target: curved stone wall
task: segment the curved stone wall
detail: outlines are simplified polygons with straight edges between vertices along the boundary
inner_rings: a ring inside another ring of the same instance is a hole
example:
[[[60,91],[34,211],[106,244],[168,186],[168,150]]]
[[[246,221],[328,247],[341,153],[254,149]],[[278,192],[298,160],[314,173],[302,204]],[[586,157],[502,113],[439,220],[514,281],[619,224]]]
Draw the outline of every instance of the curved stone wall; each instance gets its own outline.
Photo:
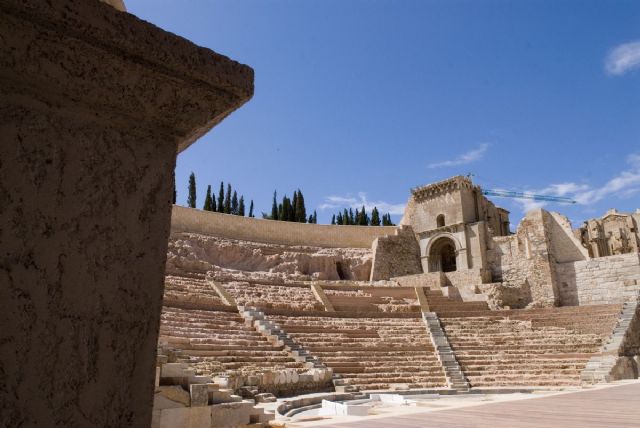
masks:
[[[171,228],[172,232],[184,232],[204,234],[224,238],[285,245],[325,247],[334,248],[370,248],[375,238],[395,234],[396,226],[349,226],[323,225],[276,221],[244,217],[200,210],[173,205]]]

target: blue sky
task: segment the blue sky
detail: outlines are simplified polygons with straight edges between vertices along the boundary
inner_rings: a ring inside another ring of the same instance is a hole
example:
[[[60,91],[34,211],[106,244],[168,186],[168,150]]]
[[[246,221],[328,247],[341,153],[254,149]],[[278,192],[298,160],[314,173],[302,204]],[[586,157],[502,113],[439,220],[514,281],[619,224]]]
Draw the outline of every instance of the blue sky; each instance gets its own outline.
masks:
[[[198,207],[202,204],[207,183],[217,190],[220,181],[230,182],[247,200],[254,199],[257,213],[269,211],[273,190],[290,195],[298,186],[304,193],[308,209],[318,209],[319,222],[328,222],[338,206],[376,204],[398,221],[410,188],[459,174],[475,173],[475,181],[485,187],[568,196],[580,201],[574,205],[547,204],[545,208],[565,213],[577,227],[584,219],[601,215],[611,206],[627,212],[640,208],[640,1],[423,1],[339,0],[303,1],[126,0],[130,13],[255,68],[255,94],[253,99],[179,156],[176,173],[179,204],[186,204],[188,174],[195,171],[198,185]],[[494,198],[495,203],[511,211],[512,224],[518,222],[532,202]]]

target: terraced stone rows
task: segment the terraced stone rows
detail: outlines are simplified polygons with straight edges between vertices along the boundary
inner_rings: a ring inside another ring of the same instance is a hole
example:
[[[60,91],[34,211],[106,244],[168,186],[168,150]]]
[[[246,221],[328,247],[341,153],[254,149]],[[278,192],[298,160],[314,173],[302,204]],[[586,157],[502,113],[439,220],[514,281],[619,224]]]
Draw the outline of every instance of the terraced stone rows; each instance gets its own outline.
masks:
[[[550,308],[535,310],[504,311],[505,316],[497,316],[496,312],[485,311],[482,317],[475,312],[462,317],[442,317],[441,322],[457,359],[470,384],[475,387],[493,386],[556,386],[579,385],[580,375],[590,357],[597,352],[608,331],[612,332],[618,310],[615,305],[596,309],[604,314],[604,322],[593,322],[593,314],[587,306],[579,309]],[[581,331],[559,327],[557,325],[571,325],[583,320]],[[544,326],[537,320],[545,320]]]
[[[233,296],[237,304],[251,306],[266,309],[322,310],[324,309],[323,305],[317,301],[308,285],[302,286],[261,284],[254,282],[239,282],[235,281],[222,284],[226,291]]]
[[[420,308],[413,288],[392,287],[350,286],[338,287],[340,286],[329,286],[324,288],[324,292],[336,311],[357,312],[419,312]]]
[[[191,365],[201,374],[216,375],[232,372],[239,372],[253,374],[284,368],[295,369],[302,373],[305,369],[301,363],[296,361],[282,348],[271,344],[251,326],[245,325],[244,319],[231,307],[220,307],[215,310],[207,310],[185,309],[165,306],[161,315],[160,340],[168,342],[169,345],[183,350],[183,354],[189,357]]]
[[[394,383],[404,383],[413,388],[440,387],[447,386],[443,371],[435,354],[425,327],[420,318],[373,318],[311,317],[305,316],[293,317],[273,315],[269,318],[276,322],[292,337],[301,344],[312,354],[320,358],[328,367],[364,390],[387,389]]]
[[[189,305],[192,307],[206,309],[212,306],[223,305],[223,302],[215,291],[206,281],[204,274],[186,273],[180,275],[165,275],[165,284],[164,301],[170,304],[178,304]]]

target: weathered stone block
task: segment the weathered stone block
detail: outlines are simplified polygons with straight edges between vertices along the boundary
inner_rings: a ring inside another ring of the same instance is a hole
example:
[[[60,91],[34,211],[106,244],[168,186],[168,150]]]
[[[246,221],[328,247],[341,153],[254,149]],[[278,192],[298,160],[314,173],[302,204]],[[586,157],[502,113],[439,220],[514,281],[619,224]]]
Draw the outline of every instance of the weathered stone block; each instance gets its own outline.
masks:
[[[193,384],[189,385],[190,391],[191,407],[206,406],[208,403],[208,399],[209,395],[208,386],[205,384]]]

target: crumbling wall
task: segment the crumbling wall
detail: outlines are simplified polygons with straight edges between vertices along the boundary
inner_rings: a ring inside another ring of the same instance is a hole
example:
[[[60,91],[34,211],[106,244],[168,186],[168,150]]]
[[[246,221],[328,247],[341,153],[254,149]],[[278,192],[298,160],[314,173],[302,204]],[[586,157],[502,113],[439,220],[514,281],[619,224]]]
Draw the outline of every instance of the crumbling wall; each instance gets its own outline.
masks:
[[[570,222],[567,217],[555,212],[550,212],[545,214],[545,226],[547,230],[547,234],[550,245],[550,255],[555,263],[562,263],[589,259],[588,251],[574,235]]]
[[[538,306],[552,306],[560,303],[559,294],[557,288],[555,268],[550,242],[551,231],[549,231],[550,213],[540,209],[538,210],[530,211],[520,223],[515,234],[507,237],[494,237],[491,241],[491,247],[488,252],[489,268],[491,269],[494,281],[518,284],[529,283],[532,304]]]
[[[373,281],[378,280],[387,280],[395,276],[402,276],[422,273],[422,268],[420,258],[420,248],[412,228],[409,226],[402,226],[396,230],[395,234],[377,238],[373,243],[372,247],[373,253],[373,259],[370,279]]]
[[[492,310],[498,310],[507,308],[514,309],[522,309],[527,307],[532,302],[531,289],[527,281],[520,283],[499,282],[497,283],[482,284],[478,286],[479,290],[487,297],[487,303]]]
[[[561,263],[556,266],[561,301],[563,305],[579,305],[617,303],[621,303],[633,297],[640,289],[640,254],[630,254],[602,257],[577,262]]]
[[[271,244],[222,238],[194,233],[173,232],[170,237],[167,255],[167,273],[178,273],[186,271],[203,272],[224,268],[252,272],[261,272],[291,276],[298,276],[298,280],[369,280],[372,258],[371,249],[355,248],[324,248],[305,246],[294,246]]]

